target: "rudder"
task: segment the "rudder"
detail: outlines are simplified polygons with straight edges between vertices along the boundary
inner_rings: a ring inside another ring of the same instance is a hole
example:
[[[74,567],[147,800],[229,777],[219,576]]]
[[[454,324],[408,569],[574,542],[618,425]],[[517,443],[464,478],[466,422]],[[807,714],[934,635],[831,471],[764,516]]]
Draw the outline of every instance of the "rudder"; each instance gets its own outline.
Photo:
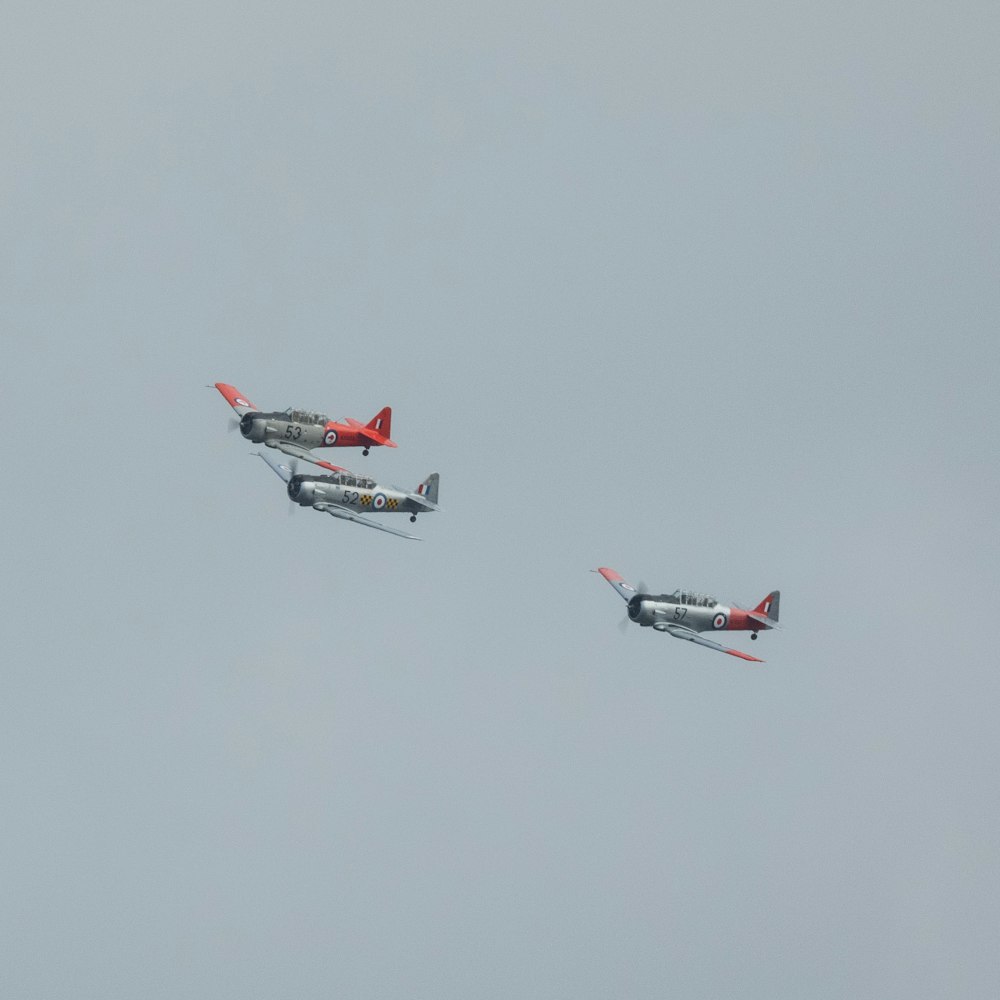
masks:
[[[432,473],[416,488],[416,493],[431,503],[436,505],[438,503],[439,481],[440,478],[438,473]]]
[[[780,590],[771,592],[767,597],[763,599],[757,607],[753,609],[757,613],[762,614],[774,621],[779,621]]]
[[[367,429],[371,430],[387,439],[391,438],[391,407],[386,406],[366,425]]]

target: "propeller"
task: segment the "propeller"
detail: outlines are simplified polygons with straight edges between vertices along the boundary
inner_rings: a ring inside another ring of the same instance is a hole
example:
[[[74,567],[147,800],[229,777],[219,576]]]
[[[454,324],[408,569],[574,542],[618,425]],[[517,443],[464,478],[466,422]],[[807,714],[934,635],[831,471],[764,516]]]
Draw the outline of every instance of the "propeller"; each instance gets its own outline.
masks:
[[[624,634],[631,620],[627,612],[625,616],[618,624],[619,631]],[[637,584],[637,594],[644,594],[648,593],[648,588],[645,581],[640,580]]]
[[[232,433],[240,428],[240,422],[236,417],[231,417],[227,424],[227,432]]]
[[[298,459],[293,457],[287,463],[292,479],[297,474],[298,466]],[[288,498],[288,508],[287,513],[289,517],[294,513],[298,506],[289,495]]]

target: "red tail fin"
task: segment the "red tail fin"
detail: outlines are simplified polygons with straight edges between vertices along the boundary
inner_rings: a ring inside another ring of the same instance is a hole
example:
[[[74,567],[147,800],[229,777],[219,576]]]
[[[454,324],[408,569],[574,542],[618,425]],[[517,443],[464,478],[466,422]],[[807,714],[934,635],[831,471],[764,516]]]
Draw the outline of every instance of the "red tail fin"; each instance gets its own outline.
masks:
[[[753,611],[763,615],[773,621],[778,621],[779,617],[779,613],[780,591],[773,591],[764,598]]]
[[[386,406],[366,425],[368,429],[387,439],[391,438],[391,407]]]
[[[369,446],[378,446],[397,447],[396,443],[390,439],[391,419],[391,408],[386,406],[366,425],[362,425],[358,422],[348,418],[347,422],[358,430],[361,437],[370,443],[366,448],[365,455]]]

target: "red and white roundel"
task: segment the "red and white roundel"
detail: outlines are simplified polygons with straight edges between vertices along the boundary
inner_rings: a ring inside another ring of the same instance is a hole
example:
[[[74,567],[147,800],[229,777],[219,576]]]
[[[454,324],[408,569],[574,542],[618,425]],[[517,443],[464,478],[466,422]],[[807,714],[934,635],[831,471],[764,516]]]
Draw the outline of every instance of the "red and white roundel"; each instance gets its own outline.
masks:
[[[324,444],[327,446],[331,446],[335,444],[337,440],[337,431],[331,428],[327,430],[324,436]]]
[[[728,619],[726,614],[720,612],[713,618],[713,629],[724,629],[728,623]]]
[[[234,404],[240,406],[252,406],[248,401],[241,397],[237,396],[234,400]]]
[[[380,510],[384,509],[387,503],[387,499],[385,495],[381,493],[378,493],[374,495],[372,502],[372,508],[375,510]]]

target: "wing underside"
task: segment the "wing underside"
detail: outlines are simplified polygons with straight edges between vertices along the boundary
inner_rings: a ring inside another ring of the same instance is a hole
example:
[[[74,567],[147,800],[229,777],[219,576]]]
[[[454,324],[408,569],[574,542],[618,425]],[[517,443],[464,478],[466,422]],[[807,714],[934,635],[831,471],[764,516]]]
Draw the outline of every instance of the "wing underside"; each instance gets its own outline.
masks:
[[[292,457],[297,458],[315,465],[324,469],[336,472],[343,472],[348,470],[316,458],[308,449],[285,441],[266,441],[265,444],[269,447],[274,448]]]
[[[405,532],[376,522],[360,515],[339,504],[325,503],[313,504],[315,509],[329,514],[338,518],[348,520],[361,525],[379,530],[401,537],[414,540],[422,540],[418,537]]]
[[[738,650],[727,647],[706,638],[691,629],[676,625],[664,623],[652,626],[658,631],[666,632],[674,637],[686,640],[751,662],[766,662],[760,659]]]

